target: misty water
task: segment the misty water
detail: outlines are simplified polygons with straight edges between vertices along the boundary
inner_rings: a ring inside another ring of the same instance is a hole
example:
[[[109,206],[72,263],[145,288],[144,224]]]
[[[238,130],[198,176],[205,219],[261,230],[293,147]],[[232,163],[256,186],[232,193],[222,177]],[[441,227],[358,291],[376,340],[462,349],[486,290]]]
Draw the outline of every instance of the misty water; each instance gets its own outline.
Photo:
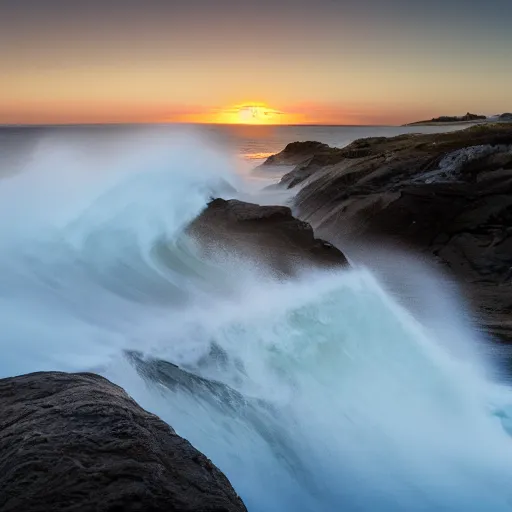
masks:
[[[3,131],[0,191],[0,265],[1,377],[42,370],[96,371],[124,387],[142,406],[161,417],[209,457],[228,477],[250,512],[385,511],[512,511],[512,441],[510,437],[512,394],[508,383],[496,379],[496,363],[484,349],[486,341],[470,321],[465,303],[447,279],[403,253],[391,255],[394,271],[354,260],[351,270],[323,271],[307,269],[295,280],[279,281],[263,268],[240,261],[227,252],[207,262],[184,230],[212,197],[239,197],[257,202],[284,201],[261,190],[277,179],[276,170],[252,172],[248,158],[278,150],[293,138],[314,138],[315,133],[297,134],[254,140],[240,134],[235,144],[224,134],[154,128],[112,129],[100,133],[88,130]],[[342,145],[361,135],[361,129],[327,129],[322,141]],[[365,135],[393,135],[397,131],[373,130],[365,127]],[[407,281],[408,296],[400,295],[401,282]]]

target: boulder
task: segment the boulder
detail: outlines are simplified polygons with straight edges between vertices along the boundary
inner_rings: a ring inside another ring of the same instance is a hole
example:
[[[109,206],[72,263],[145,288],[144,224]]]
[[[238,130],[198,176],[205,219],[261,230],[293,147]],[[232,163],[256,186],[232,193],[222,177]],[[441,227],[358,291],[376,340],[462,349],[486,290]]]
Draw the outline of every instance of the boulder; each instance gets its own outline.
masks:
[[[258,264],[266,264],[270,269],[283,275],[291,275],[304,264],[313,264],[318,267],[333,267],[346,265],[347,261],[341,251],[326,241],[315,238],[312,227],[306,222],[296,219],[288,207],[280,206],[265,206],[234,200],[215,199],[209,203],[206,209],[193,221],[188,230],[200,243],[207,252],[216,253],[226,250],[230,254],[237,254],[245,260],[253,261]]]
[[[267,158],[261,166],[284,166],[297,165],[305,162],[314,155],[317,155],[324,151],[330,152],[334,149],[325,144],[315,141],[307,141],[303,142],[294,142],[289,144],[280,152]]]
[[[241,512],[247,510],[226,478],[210,461],[160,419],[142,409],[119,387],[98,375],[43,372],[0,380],[0,511],[5,512],[62,512],[66,511],[95,512],[165,511],[170,512]]]

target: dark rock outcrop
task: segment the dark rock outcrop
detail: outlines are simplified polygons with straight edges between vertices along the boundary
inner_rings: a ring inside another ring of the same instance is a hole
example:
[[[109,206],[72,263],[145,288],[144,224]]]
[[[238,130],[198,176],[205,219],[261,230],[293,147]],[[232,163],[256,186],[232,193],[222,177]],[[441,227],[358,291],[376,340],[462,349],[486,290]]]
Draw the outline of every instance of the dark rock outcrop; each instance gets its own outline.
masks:
[[[5,512],[60,512],[64,511],[95,512],[146,511],[159,512],[224,512],[247,511],[225,476],[203,455],[161,420],[138,406],[122,389],[97,375],[50,372],[32,374],[0,380],[0,511]]]
[[[504,113],[500,115],[499,118],[500,121],[512,122],[512,113]]]
[[[315,141],[307,141],[303,142],[296,142],[290,143],[280,152],[267,158],[261,166],[297,165],[306,161],[313,156],[325,150],[329,152],[333,150],[328,145]]]
[[[466,115],[460,116],[442,116],[428,120],[418,121],[419,122],[410,123],[410,125],[426,124],[431,123],[452,123],[461,122],[484,121],[487,119],[487,116],[474,114],[468,112]]]
[[[512,127],[504,123],[481,125],[453,133],[426,135],[407,135],[391,138],[378,138],[358,140],[343,150],[348,152],[365,147],[366,155],[357,159],[340,156],[338,163],[314,170],[296,196],[296,207],[300,217],[309,222],[320,236],[339,235],[335,242],[341,245],[355,239],[382,238],[411,246],[433,256],[465,284],[479,310],[486,329],[512,342]],[[300,180],[304,169],[298,168],[289,174]]]
[[[198,239],[207,251],[217,251],[227,247],[230,253],[236,253],[247,259],[260,263],[265,263],[273,270],[283,274],[290,275],[303,264],[307,263],[322,267],[330,267],[348,264],[345,257],[338,249],[326,241],[315,238],[313,230],[309,224],[293,217],[290,208],[282,206],[265,206],[234,200],[215,199],[209,203],[207,207],[189,227],[189,232]]]
[[[487,118],[487,116],[483,115],[473,114],[468,112],[466,115],[462,116],[461,116],[460,120],[465,121],[471,121],[486,120]]]
[[[322,144],[319,150],[309,155],[307,159],[299,164],[289,172],[284,175],[280,181],[280,185],[284,185],[287,188],[292,188],[304,182],[315,173],[327,167],[335,165],[343,161],[363,158],[372,154],[372,145],[389,140],[385,137],[373,137],[375,138],[359,139],[344,148],[333,148]],[[321,144],[319,143],[309,143],[313,148],[313,144]],[[281,153],[275,156],[280,158]],[[406,135],[401,137],[409,137]]]

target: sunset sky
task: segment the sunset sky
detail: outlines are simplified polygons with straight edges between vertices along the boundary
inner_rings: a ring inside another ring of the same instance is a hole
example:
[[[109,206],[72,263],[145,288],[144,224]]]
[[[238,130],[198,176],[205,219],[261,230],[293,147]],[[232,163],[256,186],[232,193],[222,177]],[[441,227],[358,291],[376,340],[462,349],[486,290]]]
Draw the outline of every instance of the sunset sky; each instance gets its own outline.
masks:
[[[444,114],[484,113],[493,114],[512,110],[512,0],[80,0],[0,0],[0,123],[163,122],[239,122],[342,124],[397,124]]]

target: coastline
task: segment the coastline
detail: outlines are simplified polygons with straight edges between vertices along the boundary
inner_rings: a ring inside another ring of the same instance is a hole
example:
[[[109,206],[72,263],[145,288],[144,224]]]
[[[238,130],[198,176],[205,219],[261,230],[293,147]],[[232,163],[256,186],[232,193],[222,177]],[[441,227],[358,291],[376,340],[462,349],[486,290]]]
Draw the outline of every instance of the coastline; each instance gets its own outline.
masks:
[[[294,168],[283,176],[280,185],[287,189],[299,187],[292,206],[298,217],[311,224],[319,236],[346,250],[371,241],[404,248],[424,255],[434,265],[460,283],[477,319],[478,328],[485,336],[506,344],[512,344],[510,269],[509,257],[512,240],[509,228],[511,199],[509,193],[512,177],[512,122],[468,122],[466,129],[440,134],[410,134],[387,138],[360,139],[343,148],[328,147],[312,143],[292,144],[268,163],[293,164]]]
[[[44,238],[46,221],[27,224],[43,233],[42,243],[24,245],[34,230],[16,230],[11,249],[9,235],[2,277],[14,292],[7,327],[16,336],[4,372],[33,371],[55,365],[61,371],[70,360],[82,371],[82,353],[91,354],[102,374],[33,373],[0,381],[0,400],[4,413],[4,471],[0,473],[0,509],[33,512],[79,509],[138,511],[142,510],[189,512],[247,512],[239,492],[252,512],[266,512],[271,502],[279,510],[335,510],[354,502],[364,510],[395,509],[394,496],[370,498],[364,472],[348,482],[346,495],[337,495],[338,474],[350,475],[359,469],[347,455],[356,443],[373,447],[374,429],[367,433],[351,415],[382,428],[389,441],[367,461],[379,468],[382,450],[401,448],[402,431],[381,422],[381,406],[394,411],[396,389],[411,389],[400,397],[399,424],[412,411],[427,408],[410,428],[418,433],[417,445],[424,447],[437,435],[420,426],[436,417],[444,432],[446,403],[438,398],[439,382],[465,405],[468,386],[457,366],[445,367],[457,343],[487,338],[512,344],[510,264],[512,212],[512,123],[487,123],[483,126],[403,129],[395,136],[364,133],[343,148],[312,141],[292,142],[265,162],[270,167],[281,165],[281,187],[294,201],[287,206],[248,203],[221,195],[236,195],[228,176],[220,173],[226,162],[199,145],[182,146],[176,154],[130,136],[117,163],[104,166],[119,169],[129,161],[128,176],[99,183],[70,213],[79,243],[70,252],[67,236]],[[44,181],[68,194],[69,183],[53,173],[54,163],[72,173],[76,155],[66,151],[61,161],[37,152],[36,180],[27,192],[30,200],[42,168]],[[467,445],[480,447],[482,417],[471,422],[473,405],[457,414],[456,433],[476,423]],[[16,215],[26,187],[25,174],[19,189],[3,189],[7,204],[6,217]],[[38,324],[38,339],[25,341],[26,317],[43,318],[49,311],[51,321]],[[99,139],[84,138],[88,153],[102,157],[105,140],[100,132]],[[443,442],[434,456],[443,468],[455,454]],[[456,282],[472,308],[458,315]],[[58,196],[47,195],[47,187],[33,208],[49,208]],[[494,511],[494,487],[479,500]],[[507,470],[499,463],[496,469],[508,491]],[[465,494],[454,502],[454,512],[466,509]],[[433,496],[433,508],[445,505],[445,495]],[[424,495],[409,494],[403,511]],[[408,479],[409,465],[397,470],[397,478]],[[338,402],[329,401],[333,390],[345,391]],[[447,339],[449,358],[437,359]],[[411,263],[401,255],[401,248],[412,250]],[[24,250],[43,256],[34,263]],[[83,218],[81,202],[91,205]],[[70,348],[70,332],[78,338]],[[31,304],[41,296],[43,307]],[[459,471],[466,474],[466,456]],[[409,454],[408,443],[398,458]],[[277,140],[264,138],[261,147]],[[312,458],[308,446],[321,455]],[[488,419],[494,433],[495,416]],[[353,261],[351,272],[341,271]],[[52,482],[64,484],[55,491]]]
[[[482,124],[487,124],[499,122],[495,120],[476,120],[474,121],[461,121],[443,122],[439,121],[423,122],[416,122],[400,125],[404,127],[413,126],[470,126]]]

